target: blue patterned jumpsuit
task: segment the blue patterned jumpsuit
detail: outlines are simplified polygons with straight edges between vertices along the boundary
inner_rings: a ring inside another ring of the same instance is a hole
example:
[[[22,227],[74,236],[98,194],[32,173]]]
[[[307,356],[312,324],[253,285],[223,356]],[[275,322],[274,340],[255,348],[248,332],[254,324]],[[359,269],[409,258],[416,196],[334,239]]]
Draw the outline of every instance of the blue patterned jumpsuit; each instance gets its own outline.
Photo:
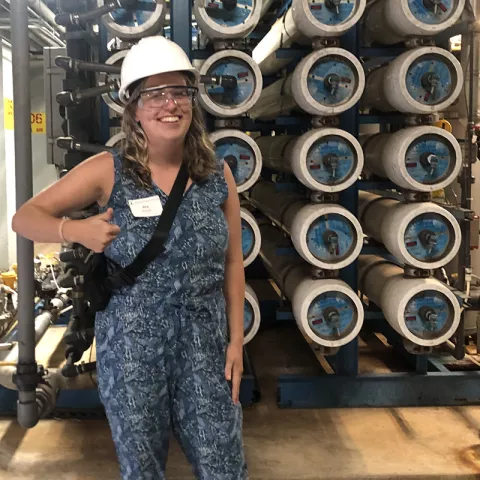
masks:
[[[228,240],[228,226],[221,207],[229,194],[222,167],[205,182],[193,184],[186,192],[165,245],[166,251],[157,258],[137,280],[134,286],[124,288],[113,296],[106,310],[97,314],[96,326],[97,369],[100,395],[106,411],[124,480],[164,480],[170,426],[194,470],[196,477],[203,480],[242,480],[248,478],[242,443],[242,407],[233,403],[230,389],[224,374],[227,337],[226,307],[223,292],[225,257]],[[115,222],[122,231],[104,253],[123,266],[130,264],[154,232],[158,217],[135,218],[128,207],[128,200],[159,195],[163,206],[168,198],[155,184],[152,190],[139,188],[122,170],[122,157],[118,154],[114,155],[115,183],[107,208],[113,208]]]

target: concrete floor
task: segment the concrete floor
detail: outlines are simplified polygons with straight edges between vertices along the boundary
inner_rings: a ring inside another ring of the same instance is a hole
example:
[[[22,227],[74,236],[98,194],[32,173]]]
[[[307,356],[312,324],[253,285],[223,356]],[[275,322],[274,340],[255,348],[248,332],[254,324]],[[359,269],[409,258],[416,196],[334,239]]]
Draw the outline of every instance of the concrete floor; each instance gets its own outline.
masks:
[[[480,407],[456,408],[412,408],[328,410],[279,410],[276,406],[275,375],[291,372],[299,365],[307,365],[306,358],[311,359],[311,355],[300,336],[293,333],[297,330],[285,329],[261,332],[250,348],[259,378],[263,397],[260,403],[244,410],[244,438],[251,480],[376,479],[398,478],[403,479],[480,479]],[[33,429],[26,432],[11,420],[0,420],[0,480],[115,480],[119,479],[115,455],[107,423],[103,420],[45,420]],[[193,476],[177,444],[172,441],[168,469],[168,478],[172,480],[192,480]]]

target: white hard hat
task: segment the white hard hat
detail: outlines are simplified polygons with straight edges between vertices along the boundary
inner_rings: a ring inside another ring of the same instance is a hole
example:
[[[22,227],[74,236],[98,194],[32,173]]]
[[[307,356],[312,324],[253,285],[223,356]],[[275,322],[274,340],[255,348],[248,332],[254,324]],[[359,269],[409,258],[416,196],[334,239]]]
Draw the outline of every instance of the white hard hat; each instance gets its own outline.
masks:
[[[137,81],[150,76],[162,73],[179,71],[188,72],[196,76],[199,75],[197,71],[192,65],[188,57],[182,48],[178,45],[162,36],[153,36],[143,38],[129,50],[123,61],[121,69],[121,85],[119,91],[119,98],[124,104],[128,103],[130,92],[127,90]]]

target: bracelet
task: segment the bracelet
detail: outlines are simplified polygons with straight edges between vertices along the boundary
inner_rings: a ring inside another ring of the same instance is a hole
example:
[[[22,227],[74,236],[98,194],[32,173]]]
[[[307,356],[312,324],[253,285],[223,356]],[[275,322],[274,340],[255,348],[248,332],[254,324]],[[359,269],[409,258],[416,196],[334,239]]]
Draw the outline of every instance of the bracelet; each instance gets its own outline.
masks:
[[[60,223],[58,232],[60,237],[62,241],[62,243],[69,243],[67,239],[66,240],[63,233],[63,229],[65,222],[69,219],[67,218],[63,218]]]

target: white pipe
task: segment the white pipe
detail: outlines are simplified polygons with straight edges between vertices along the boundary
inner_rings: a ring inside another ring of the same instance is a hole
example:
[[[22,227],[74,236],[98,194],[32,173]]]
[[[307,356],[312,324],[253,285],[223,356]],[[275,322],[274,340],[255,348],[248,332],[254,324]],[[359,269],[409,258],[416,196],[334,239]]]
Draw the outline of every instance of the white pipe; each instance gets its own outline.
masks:
[[[250,198],[253,204],[285,230],[290,235],[295,248],[304,260],[317,267],[328,270],[334,270],[343,268],[353,263],[360,253],[363,243],[363,234],[360,224],[353,214],[341,206],[334,204],[309,204],[307,198],[291,192],[277,192],[275,184],[268,182],[259,182],[251,189]]]
[[[431,192],[442,189],[454,182],[459,174],[462,164],[462,153],[459,143],[452,134],[438,127],[426,126],[406,128],[393,133],[382,133],[368,138],[363,145],[366,165],[371,172],[380,177],[388,178],[402,188],[423,192]]]
[[[363,168],[364,162],[363,150],[355,137],[346,131],[334,128],[322,128],[312,130],[300,136],[267,136],[257,137],[256,141],[262,154],[263,163],[272,169],[294,174],[299,181],[308,188],[315,191],[333,193],[342,191],[348,188],[356,182]]]
[[[200,71],[200,75],[214,76],[219,74],[235,76],[238,82],[237,87],[231,91],[225,92],[223,87],[219,86],[213,86],[203,83],[199,85],[199,102],[205,110],[215,116],[222,118],[237,117],[245,114],[254,106],[262,93],[263,79],[261,72],[256,62],[247,53],[237,50],[230,50],[226,49],[215,53],[208,58],[201,66]],[[224,96],[229,96],[226,102]]]
[[[249,211],[242,207],[240,210],[242,234],[242,241],[243,263],[244,267],[249,266],[256,258],[260,252],[261,244],[261,237],[259,228],[256,219]]]
[[[447,7],[445,12],[438,4],[436,10],[428,7],[425,2],[419,1],[414,3],[409,0],[382,0],[374,3],[366,12],[364,23],[366,31],[371,40],[387,45],[398,43],[412,37],[435,36],[455,24],[460,17],[465,7],[465,0],[453,0],[451,6]]]
[[[230,165],[237,187],[237,192],[240,193],[246,191],[254,185],[260,176],[262,168],[262,156],[259,148],[254,140],[248,135],[240,130],[232,129],[222,129],[214,132],[209,135],[210,140],[214,146],[216,155],[218,159],[222,159]]]
[[[244,345],[248,344],[256,335],[259,329],[261,321],[261,315],[259,303],[258,298],[254,291],[250,285],[246,284],[245,289],[244,318]]]
[[[460,63],[449,51],[436,47],[422,47],[413,49],[403,53],[387,65],[374,70],[368,75],[362,104],[364,108],[374,108],[385,112],[397,110],[402,113],[421,114],[428,114],[442,111],[449,107],[458,97],[462,89],[464,75]]]
[[[320,116],[337,115],[354,106],[362,96],[365,86],[365,77],[363,67],[355,56],[343,49],[334,47],[317,50],[306,56],[296,67],[293,73],[284,79],[278,81],[264,89],[255,106],[250,111],[251,118],[272,119],[279,115],[288,113],[297,107],[311,115]]]
[[[340,280],[334,279],[324,280],[312,279],[309,266],[299,256],[285,255],[278,255],[277,249],[280,245],[281,233],[271,225],[264,223],[259,226],[263,237],[261,254],[267,269],[272,277],[281,289],[292,302],[293,313],[298,327],[303,334],[312,342],[327,347],[339,347],[352,341],[359,333],[363,324],[364,314],[362,304],[358,297],[348,285]]]
[[[461,310],[458,300],[446,285],[433,278],[404,278],[402,269],[380,257],[369,255],[359,257],[359,288],[369,299],[381,308],[389,324],[401,335],[415,344],[428,347],[442,344],[450,338],[458,328]]]
[[[218,20],[212,18],[206,10],[207,6],[212,3],[216,5],[219,11],[225,12],[226,10],[221,7],[218,2],[210,2],[210,0],[195,0],[193,6],[193,12],[200,28],[205,35],[212,40],[229,39],[239,39],[247,37],[254,29],[260,20],[262,11],[262,0],[252,0],[253,7],[248,7],[249,12],[247,16],[240,19],[233,25],[229,25],[227,20],[220,19]],[[235,6],[236,13],[242,8],[247,10],[247,3]]]
[[[293,59],[289,58],[276,58],[276,51],[280,48],[288,48],[299,38],[300,34],[293,19],[293,12],[291,7],[284,15],[276,21],[269,31],[252,51],[252,58],[259,66],[263,75],[271,75],[289,63]]]
[[[406,204],[396,200],[361,191],[359,195],[359,217],[365,233],[384,245],[400,262],[417,268],[429,270],[439,268],[450,262],[458,252],[461,244],[461,232],[458,222],[453,215],[437,204],[428,202]]]

